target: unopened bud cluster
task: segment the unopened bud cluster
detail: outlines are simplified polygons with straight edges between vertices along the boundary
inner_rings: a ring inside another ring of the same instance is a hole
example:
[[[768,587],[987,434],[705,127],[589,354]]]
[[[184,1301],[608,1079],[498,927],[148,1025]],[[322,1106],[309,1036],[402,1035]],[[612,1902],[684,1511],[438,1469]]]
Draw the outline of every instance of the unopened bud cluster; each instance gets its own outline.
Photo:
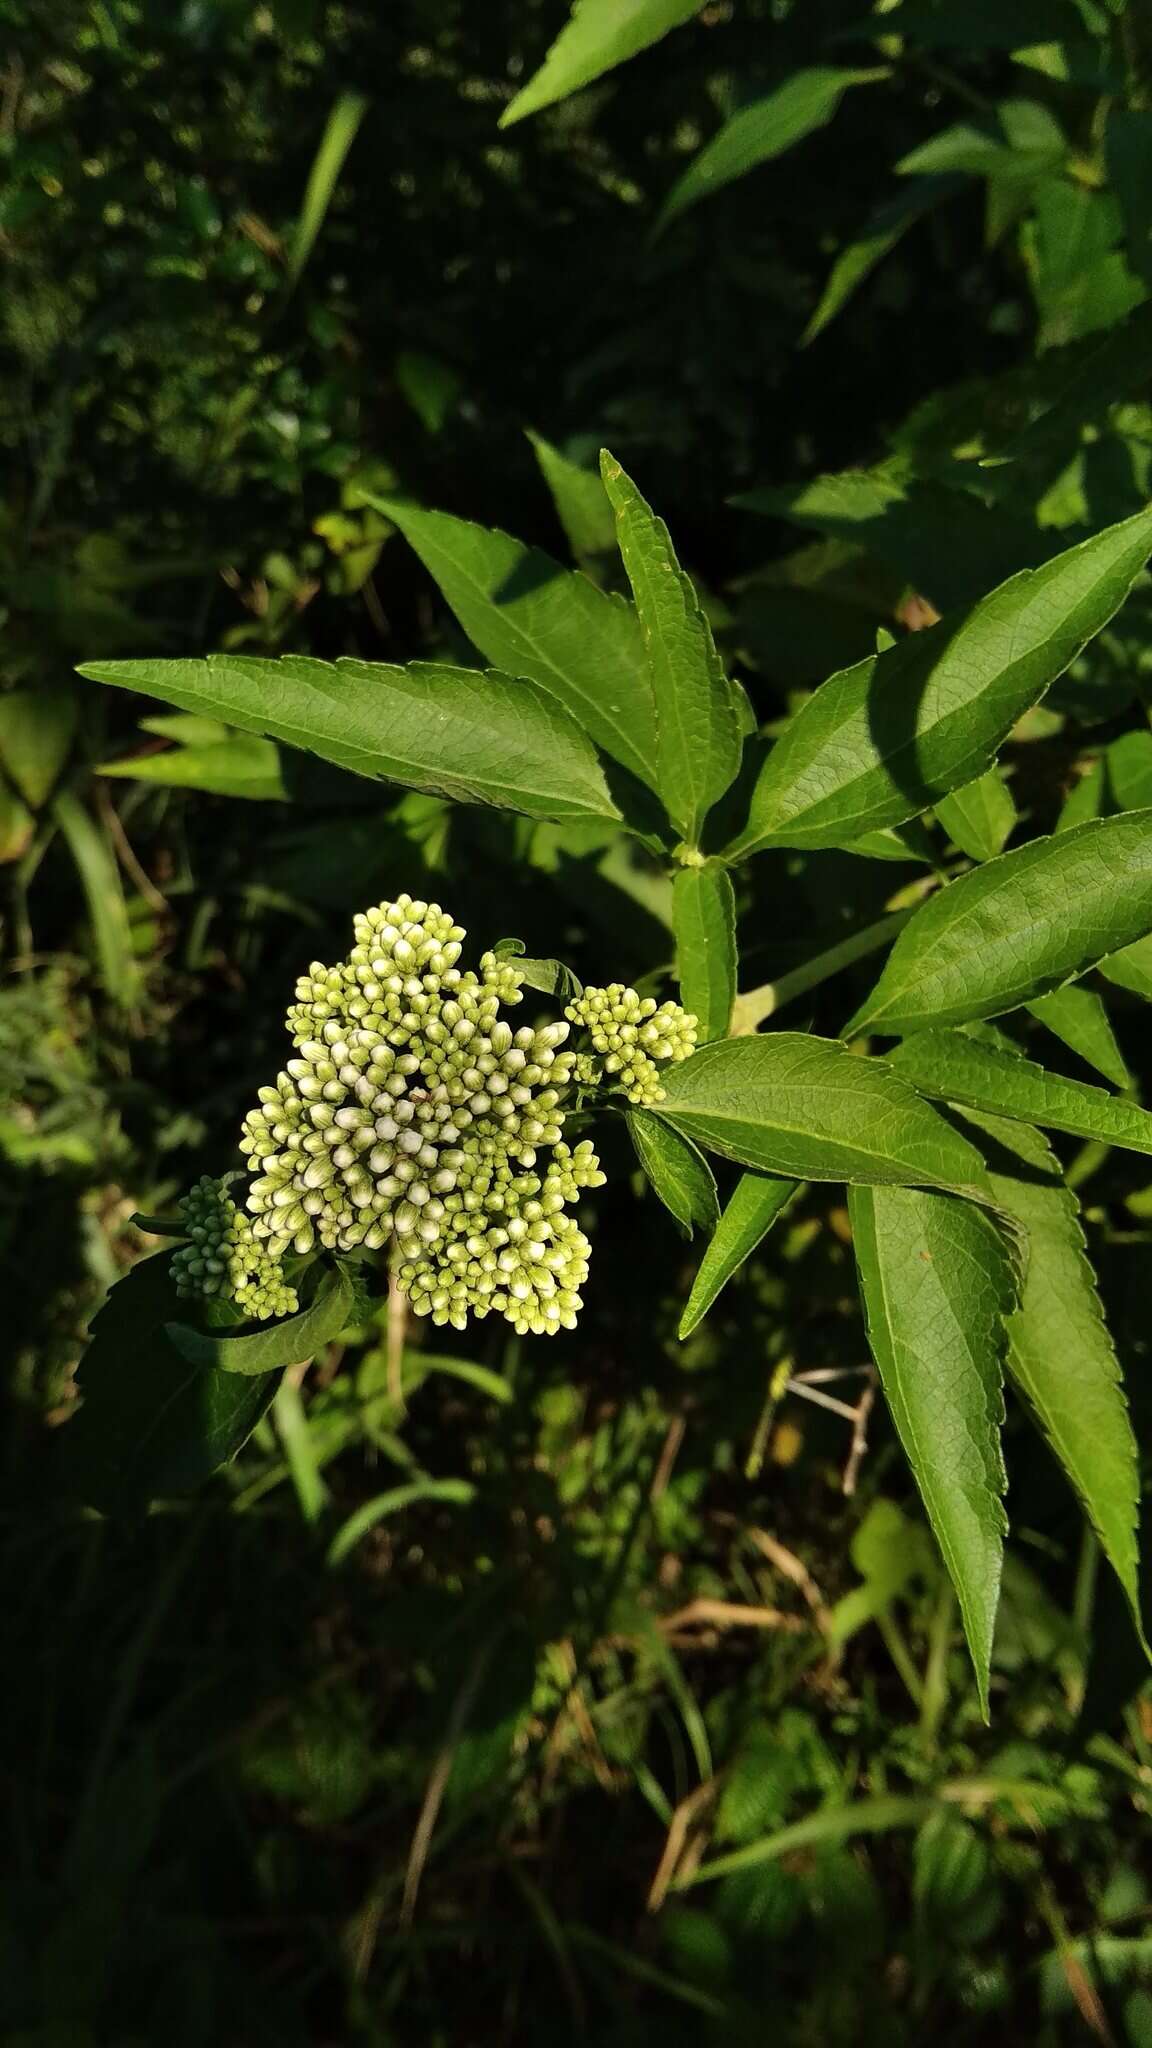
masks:
[[[636,990],[620,983],[601,988],[588,987],[566,1008],[565,1017],[588,1032],[595,1053],[580,1055],[578,1078],[587,1085],[609,1083],[619,1087],[633,1104],[651,1106],[664,1098],[660,1066],[686,1059],[697,1045],[697,1019],[671,1001],[658,1006],[653,998],[642,998]]]
[[[486,952],[476,972],[458,967],[464,932],[440,906],[402,896],[356,917],[351,954],[336,967],[314,963],[299,981],[286,1021],[296,1052],[245,1119],[241,1143],[250,1175],[245,1216],[220,1182],[202,1181],[183,1204],[189,1241],[175,1256],[174,1269],[182,1293],[227,1294],[250,1317],[290,1314],[298,1304],[279,1263],[287,1253],[389,1251],[396,1279],[416,1312],[463,1329],[469,1315],[502,1314],[519,1333],[549,1333],[575,1325],[591,1247],[569,1211],[583,1190],[603,1184],[598,1159],[587,1140],[571,1148],[562,1139],[574,1082],[618,1088],[634,1103],[661,1100],[660,1065],[687,1057],[696,1042],[696,1019],[620,984],[584,991],[560,1022],[515,1030],[499,1011],[522,1001],[523,976],[514,959]],[[586,1032],[593,1051],[566,1048],[573,1023]]]
[[[571,1032],[565,1021],[515,1030],[498,1012],[521,1001],[521,977],[513,961],[488,952],[475,973],[457,966],[465,933],[440,907],[403,896],[356,917],[352,953],[336,968],[314,963],[299,983],[287,1021],[297,1052],[245,1121],[241,1144],[254,1175],[247,1198],[256,1233],[272,1253],[395,1248],[399,1277],[416,1308],[462,1327],[467,1314],[500,1310],[519,1328],[555,1329],[574,1315],[587,1260],[587,1243],[561,1208],[583,1186],[596,1185],[597,1163],[587,1146],[533,1174],[539,1150],[559,1147],[576,1056],[560,1049]],[[534,1202],[549,1205],[542,1219],[528,1213]]]
[[[252,1220],[239,1209],[227,1191],[229,1182],[204,1176],[179,1204],[187,1238],[173,1254],[171,1269],[178,1293],[184,1297],[220,1297],[230,1300],[247,1318],[264,1320],[296,1312],[298,1296],[285,1279],[278,1257],[257,1237]]]
[[[585,1140],[573,1150],[560,1142],[542,1172],[526,1170],[489,1137],[467,1154],[455,1191],[445,1198],[445,1216],[439,1239],[429,1244],[416,1235],[398,1235],[397,1280],[417,1313],[430,1314],[434,1322],[464,1328],[469,1312],[481,1319],[492,1310],[501,1313],[519,1333],[550,1334],[561,1328],[574,1328],[582,1300],[579,1290],[587,1276],[590,1245],[565,1206],[576,1201],[581,1190],[604,1184],[594,1147]]]

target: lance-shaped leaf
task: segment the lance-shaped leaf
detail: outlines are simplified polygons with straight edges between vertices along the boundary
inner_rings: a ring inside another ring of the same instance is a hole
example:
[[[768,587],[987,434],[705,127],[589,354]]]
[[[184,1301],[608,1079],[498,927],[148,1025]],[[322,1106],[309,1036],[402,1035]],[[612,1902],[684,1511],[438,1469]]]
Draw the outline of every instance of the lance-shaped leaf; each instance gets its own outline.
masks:
[[[1035,1000],[1027,1006],[1030,1013],[1049,1031],[1117,1087],[1128,1090],[1134,1085],[1102,999],[1097,993],[1076,984],[1070,984]]]
[[[721,863],[707,862],[703,867],[682,867],[676,874],[673,892],[673,916],[681,1004],[698,1019],[700,1043],[727,1035],[736,993],[735,897],[730,877]]]
[[[540,66],[501,116],[500,127],[508,126],[584,88],[595,79],[662,38],[667,32],[691,19],[699,10],[699,0],[573,0],[571,16]]]
[[[215,654],[207,659],[116,661],[88,664],[80,672],[90,678],[143,693],[302,749],[369,778],[396,782],[455,800],[502,806],[537,818],[618,817],[592,744],[573,719],[531,681],[428,662],[402,667],[343,659],[332,665],[303,655],[268,659]]]
[[[967,875],[922,905],[900,934],[876,986],[848,1026],[846,1035],[869,1031],[898,1033],[1005,1013],[1057,987],[1152,930],[1152,810],[1096,820],[1010,851]]]
[[[1152,935],[1141,939],[1100,961],[1099,966],[1101,974],[1113,984],[1148,1001],[1152,1001]]]
[[[925,1096],[1023,1122],[1040,1125],[1152,1155],[1152,1114],[1095,1086],[1054,1075],[1027,1058],[999,1050],[960,1031],[936,1028],[911,1035],[891,1055],[892,1066]]]
[[[961,178],[945,175],[914,180],[870,216],[859,239],[845,246],[836,259],[814,313],[799,341],[802,347],[810,343],[828,326],[863,282],[921,217],[961,188]]]
[[[679,567],[666,526],[656,516],[614,458],[604,450],[601,461],[603,479],[615,513],[621,555],[634,594],[656,708],[657,744],[657,789],[671,820],[693,846],[709,810],[731,785],[739,769],[742,746],[741,718],[736,698],[724,674],[709,628],[690,580]]]
[[[750,1256],[792,1200],[802,1192],[803,1183],[751,1172],[743,1174],[724,1210],[704,1254],[679,1324],[679,1337],[684,1340],[698,1325],[731,1277]]]
[[[775,91],[749,103],[732,116],[698,154],[673,187],[659,216],[657,232],[690,206],[763,163],[782,154],[832,118],[846,89],[853,85],[887,77],[883,69],[850,70],[816,67],[795,72]]]
[[[334,1270],[325,1275],[312,1302],[302,1311],[268,1327],[238,1337],[203,1331],[178,1320],[166,1325],[166,1335],[180,1355],[195,1364],[245,1376],[257,1375],[309,1360],[347,1324],[353,1305],[352,1289],[343,1274]]]
[[[557,515],[577,559],[611,552],[615,546],[615,525],[613,512],[599,474],[581,466],[541,436],[528,429],[528,437],[543,477],[551,494]]]
[[[1009,1321],[1009,1369],[1028,1399],[1085,1508],[1139,1624],[1137,1531],[1139,1490],[1138,1455],[1122,1387],[1120,1370],[1086,1253],[1077,1200],[1063,1180],[1058,1160],[1041,1134],[1022,1125],[982,1115],[971,1120],[991,1141],[990,1178],[999,1203],[1027,1232],[1029,1256],[1019,1308]]]
[[[1000,1445],[1005,1320],[1015,1305],[1017,1280],[1009,1254],[990,1218],[972,1205],[918,1188],[852,1188],[850,1210],[868,1336],[892,1416],[958,1597],[983,1709],[987,1716],[990,1661],[1006,1524],[1002,1500],[1005,1481]]]
[[[753,792],[748,823],[729,851],[744,857],[768,845],[814,848],[843,845],[869,831],[903,822],[985,772],[1014,725],[1117,610],[1152,549],[1151,509],[1098,534],[1036,569],[1022,570],[959,620],[947,619],[831,678],[808,700],[768,757]]]
[[[280,1377],[274,1372],[251,1378],[222,1374],[190,1362],[173,1347],[164,1327],[183,1308],[170,1275],[170,1255],[164,1252],[139,1263],[114,1286],[95,1320],[77,1378],[82,1405],[64,1434],[63,1452],[69,1488],[82,1499],[108,1513],[140,1512],[153,1498],[192,1490],[238,1451],[268,1406]]]
[[[954,844],[975,860],[986,861],[1001,852],[1016,823],[1017,813],[1011,793],[999,770],[994,767],[975,780],[942,799],[936,807],[937,820]]]
[[[666,1072],[661,1116],[708,1149],[762,1172],[807,1180],[910,1184],[986,1192],[986,1177],[977,1151],[883,1060],[856,1058],[840,1042],[782,1032],[716,1041]]]
[[[178,746],[158,752],[130,755],[98,765],[94,773],[252,800],[284,800],[287,795],[282,776],[279,749],[273,741],[247,733],[228,733],[222,728],[223,738]]]
[[[399,527],[437,584],[467,636],[487,660],[506,674],[526,677],[550,695],[610,756],[655,788],[656,758],[655,708],[639,626],[634,609],[621,598],[602,592],[581,572],[564,569],[542,550],[528,547],[507,534],[400,500],[372,498],[371,502]]]
[[[666,1208],[690,1238],[695,1225],[710,1231],[718,1221],[719,1207],[715,1180],[710,1167],[694,1143],[659,1117],[639,1108],[628,1113],[627,1123],[636,1153],[647,1179]]]

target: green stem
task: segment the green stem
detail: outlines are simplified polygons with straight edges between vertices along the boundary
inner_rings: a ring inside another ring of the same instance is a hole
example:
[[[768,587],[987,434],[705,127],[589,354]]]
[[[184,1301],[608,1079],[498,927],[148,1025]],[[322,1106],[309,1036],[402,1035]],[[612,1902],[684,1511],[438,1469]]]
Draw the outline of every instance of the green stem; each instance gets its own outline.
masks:
[[[920,1724],[920,1738],[923,1746],[930,1753],[936,1749],[939,1729],[948,1698],[948,1661],[955,1608],[955,1595],[950,1581],[944,1578],[930,1627],[928,1655],[924,1672]]]
[[[911,906],[892,913],[858,932],[776,980],[737,996],[733,1010],[732,1035],[748,1035],[787,1003],[821,984],[858,960],[887,946],[909,920],[918,906]]]
[[[887,1610],[877,1616],[877,1625],[892,1662],[904,1683],[911,1699],[917,1710],[922,1713],[924,1706],[924,1688],[918,1671],[901,1629],[891,1611]]]
[[[1100,1544],[1093,1530],[1086,1525],[1083,1533],[1077,1569],[1073,1602],[1073,1619],[1078,1632],[1085,1641],[1090,1634],[1100,1559]]]

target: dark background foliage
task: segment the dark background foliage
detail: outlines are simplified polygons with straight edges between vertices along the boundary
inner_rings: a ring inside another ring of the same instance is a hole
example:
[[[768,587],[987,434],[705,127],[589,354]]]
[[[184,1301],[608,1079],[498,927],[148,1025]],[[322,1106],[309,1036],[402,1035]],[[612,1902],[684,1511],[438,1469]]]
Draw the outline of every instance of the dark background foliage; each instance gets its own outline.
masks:
[[[243,1109],[281,1059],[281,1018],[299,967],[344,952],[352,911],[402,888],[438,895],[483,945],[510,932],[604,980],[668,976],[667,884],[617,842],[390,792],[285,756],[286,801],[261,802],[100,772],[165,750],[136,701],[73,680],[74,663],[106,654],[309,651],[395,661],[466,646],[428,577],[359,491],[391,488],[570,555],[526,428],[584,464],[608,441],[667,519],[763,724],[926,602],[946,608],[1144,501],[1152,429],[1143,328],[1150,218],[1109,123],[1152,118],[1141,10],[1036,0],[1011,24],[975,0],[913,0],[873,18],[854,0],[718,0],[639,59],[531,121],[496,123],[567,17],[562,1],[0,0],[0,820],[7,974],[0,995],[0,1277],[9,1426],[4,1491],[8,1841],[0,1935],[0,2041],[21,2048],[200,2043],[794,2042],[1152,2041],[1147,1840],[1152,1724],[1090,1537],[1036,1439],[1012,1424],[1014,1541],[996,1652],[992,1729],[982,1726],[946,1589],[879,1410],[851,1491],[852,1421],[803,1395],[856,1401],[869,1384],[843,1209],[808,1196],[684,1346],[674,1331],[696,1261],[607,1132],[608,1187],[594,1206],[595,1280],[579,1331],[550,1343],[412,1333],[400,1402],[385,1317],[371,1314],[286,1387],[235,1465],[193,1498],[102,1521],[70,1502],[66,1469],[81,1338],[108,1285],[152,1244],[130,1221],[227,1164]],[[1149,764],[1144,595],[1016,738],[1012,785],[1020,811],[1047,829],[1072,789]],[[915,864],[766,854],[741,876],[742,980],[774,977],[901,899]],[[667,192],[725,115],[816,64],[883,65],[820,129],[653,235]],[[1143,1442],[1147,1442],[1146,1176],[1072,1147]],[[819,335],[803,343],[833,265],[902,189],[894,165],[961,126],[927,205]],[[784,487],[879,463],[904,493],[902,516],[807,516]],[[357,94],[367,105],[308,247],[299,229],[327,123]],[[1030,459],[965,482],[961,541],[947,517],[959,456],[995,450],[1041,417]],[[853,977],[797,1004],[796,1027],[839,1028]],[[1129,997],[1119,1033],[1136,1081],[1147,1077],[1145,1010]],[[755,486],[777,487],[767,517],[732,503]],[[761,1859],[710,1878],[710,1863],[760,1843]],[[1091,352],[1112,337],[1118,361],[1094,383]]]

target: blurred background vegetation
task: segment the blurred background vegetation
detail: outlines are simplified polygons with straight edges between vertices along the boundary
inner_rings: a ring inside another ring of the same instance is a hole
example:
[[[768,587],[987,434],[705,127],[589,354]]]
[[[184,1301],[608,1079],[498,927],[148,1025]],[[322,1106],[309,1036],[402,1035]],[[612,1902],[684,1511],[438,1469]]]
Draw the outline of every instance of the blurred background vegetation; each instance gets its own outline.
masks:
[[[767,728],[832,669],[1145,502],[1152,451],[1152,32],[1137,0],[721,0],[585,92],[505,129],[498,120],[567,19],[563,0],[0,0],[0,850],[6,971],[0,993],[0,1278],[7,1419],[2,1529],[7,1666],[0,2040],[7,2048],[486,2043],[1152,2043],[1152,1702],[1063,1480],[1021,1430],[991,1729],[981,1723],[948,1592],[873,1395],[841,1208],[805,1199],[685,1345],[674,1334],[696,1258],[620,1156],[594,1213],[595,1273],[580,1331],[549,1343],[356,1327],[287,1385],[237,1463],[203,1492],[123,1521],[78,1512],[59,1482],[84,1331],[114,1277],[154,1245],[130,1220],[229,1164],[243,1109],[281,1059],[281,1017],[299,966],[346,951],[352,911],[408,887],[442,899],[482,944],[512,932],[603,980],[668,974],[668,885],[605,830],[546,828],[386,791],[207,724],[108,700],[73,665],[106,654],[309,651],[395,661],[468,646],[412,552],[360,495],[381,488],[511,531],[608,579],[603,504],[584,467],[607,440],[667,519]],[[1043,823],[1152,798],[1152,656],[1145,591],[1015,737],[1012,810]],[[877,860],[767,854],[739,882],[746,979],[774,977],[915,889],[921,846],[898,840]],[[1152,1195],[1138,1159],[1070,1146],[1144,1443]],[[784,92],[812,106],[789,149],[747,145],[732,182],[690,183],[698,153],[736,116]],[[1152,1081],[1142,989],[1132,990],[1116,1040],[1067,1039],[1068,1072]],[[835,1030],[844,986],[792,1017]]]

